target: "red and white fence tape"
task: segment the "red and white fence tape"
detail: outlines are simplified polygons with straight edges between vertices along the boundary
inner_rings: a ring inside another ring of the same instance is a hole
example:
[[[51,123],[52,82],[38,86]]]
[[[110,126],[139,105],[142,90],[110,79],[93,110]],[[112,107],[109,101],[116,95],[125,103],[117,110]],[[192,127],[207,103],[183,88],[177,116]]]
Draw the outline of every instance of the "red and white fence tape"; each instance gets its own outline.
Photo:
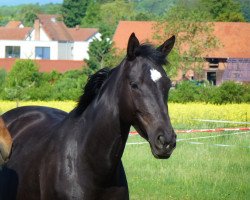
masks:
[[[223,128],[207,129],[198,129],[182,130],[175,130],[176,133],[188,133],[203,132],[216,132],[231,131],[246,131],[250,130],[250,127],[244,127],[240,128]],[[132,131],[131,130],[130,135],[135,135],[139,133],[136,131]]]

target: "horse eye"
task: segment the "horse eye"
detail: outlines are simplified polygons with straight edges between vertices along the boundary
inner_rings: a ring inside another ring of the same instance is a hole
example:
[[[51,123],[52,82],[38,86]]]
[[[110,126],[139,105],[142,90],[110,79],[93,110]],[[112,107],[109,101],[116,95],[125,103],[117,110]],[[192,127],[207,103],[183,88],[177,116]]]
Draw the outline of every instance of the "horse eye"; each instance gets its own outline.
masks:
[[[137,83],[133,82],[130,83],[130,84],[133,89],[138,89],[138,87]]]

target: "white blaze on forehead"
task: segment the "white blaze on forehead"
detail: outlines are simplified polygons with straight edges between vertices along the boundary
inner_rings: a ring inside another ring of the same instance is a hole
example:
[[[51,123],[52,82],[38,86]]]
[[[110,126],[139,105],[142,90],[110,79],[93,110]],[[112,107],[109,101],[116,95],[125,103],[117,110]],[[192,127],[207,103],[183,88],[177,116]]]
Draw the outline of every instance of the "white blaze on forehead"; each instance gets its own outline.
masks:
[[[160,72],[155,69],[152,69],[150,70],[151,74],[151,79],[155,82],[159,80],[162,76]]]

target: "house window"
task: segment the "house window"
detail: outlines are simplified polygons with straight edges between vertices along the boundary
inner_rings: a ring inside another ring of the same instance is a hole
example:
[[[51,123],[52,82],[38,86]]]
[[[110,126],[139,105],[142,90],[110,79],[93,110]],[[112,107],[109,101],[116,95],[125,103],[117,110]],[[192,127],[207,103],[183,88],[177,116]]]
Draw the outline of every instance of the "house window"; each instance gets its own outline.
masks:
[[[36,47],[35,50],[35,55],[36,59],[50,59],[50,47]]]
[[[20,58],[20,46],[6,46],[5,51],[5,57],[8,58]]]

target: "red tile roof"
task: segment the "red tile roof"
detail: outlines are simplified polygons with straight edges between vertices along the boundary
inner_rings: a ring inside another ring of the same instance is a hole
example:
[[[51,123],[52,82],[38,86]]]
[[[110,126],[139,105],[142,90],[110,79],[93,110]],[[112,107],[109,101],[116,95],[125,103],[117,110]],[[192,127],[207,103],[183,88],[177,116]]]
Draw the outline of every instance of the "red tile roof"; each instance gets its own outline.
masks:
[[[5,26],[5,27],[10,28],[17,28],[23,23],[20,21],[9,21]]]
[[[145,42],[149,41],[153,43],[153,32],[154,34],[153,27],[155,26],[156,22],[148,21],[120,21],[113,37],[113,41],[115,42],[115,47],[119,49],[126,49],[127,47],[128,39],[132,32],[134,32],[140,41],[141,42]]]
[[[250,58],[250,23],[236,22],[214,22],[214,34],[220,41],[222,45],[218,48],[207,53],[207,57],[226,58]],[[115,42],[115,46],[119,49],[126,49],[129,36],[133,31],[137,35],[140,41],[144,42],[149,41],[156,44],[156,40],[153,39],[154,34],[154,30],[153,28],[156,22],[140,21],[121,21],[118,26],[114,35],[113,40]]]
[[[28,36],[32,29],[32,28],[27,27],[25,28],[12,28],[0,27],[0,40],[25,40],[27,36]]]
[[[58,72],[63,73],[70,70],[79,70],[83,68],[87,64],[83,61],[64,60],[33,60],[38,64],[39,68],[39,71],[44,72],[49,72],[53,71],[53,70]],[[0,57],[0,68],[4,68],[6,71],[10,71],[15,62],[16,59],[12,58],[7,58],[1,59]]]
[[[98,33],[98,29],[96,28],[81,28],[75,27],[77,28],[68,28],[68,30],[72,37],[74,41],[85,41],[87,40],[93,36],[97,33]]]
[[[60,16],[59,15],[55,15],[39,14],[37,16],[40,21],[40,22],[42,25],[42,27],[46,32],[51,40],[56,41],[73,41],[73,39],[69,32],[68,33],[68,29],[64,23],[64,22],[59,20],[60,18]]]

